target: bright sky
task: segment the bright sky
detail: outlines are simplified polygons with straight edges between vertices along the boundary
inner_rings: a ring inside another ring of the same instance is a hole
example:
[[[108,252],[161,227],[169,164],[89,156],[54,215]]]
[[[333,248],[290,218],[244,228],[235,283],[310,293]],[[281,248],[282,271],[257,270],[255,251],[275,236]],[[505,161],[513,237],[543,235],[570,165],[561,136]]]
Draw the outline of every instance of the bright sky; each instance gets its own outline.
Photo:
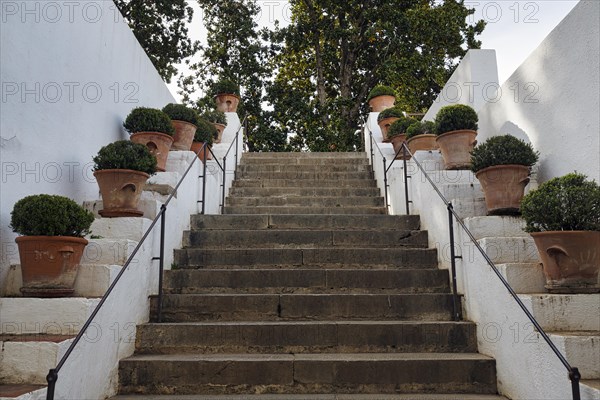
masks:
[[[465,0],[465,5],[476,10],[473,18],[477,20],[483,19],[488,23],[483,33],[479,38],[482,42],[482,48],[496,50],[498,64],[499,80],[501,85],[527,57],[571,10],[577,4],[579,0]],[[272,26],[275,20],[279,21],[281,25],[286,25],[289,21],[290,12],[288,1],[264,0],[259,0],[258,4],[262,5],[262,12],[258,22],[259,26]],[[194,20],[190,33],[194,40],[202,41],[206,33],[202,25],[202,17],[201,10],[194,4]],[[168,87],[174,95],[178,99],[176,78]]]

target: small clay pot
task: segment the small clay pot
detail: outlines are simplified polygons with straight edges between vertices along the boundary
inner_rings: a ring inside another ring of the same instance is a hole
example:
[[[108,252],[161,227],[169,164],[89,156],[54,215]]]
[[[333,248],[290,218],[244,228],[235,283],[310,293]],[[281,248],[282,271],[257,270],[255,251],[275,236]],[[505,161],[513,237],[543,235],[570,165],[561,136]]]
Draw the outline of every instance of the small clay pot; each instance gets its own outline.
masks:
[[[369,106],[371,107],[372,112],[380,112],[386,109],[394,106],[395,101],[395,97],[390,95],[383,95],[377,96],[372,98],[369,102]]]
[[[158,171],[165,171],[168,154],[173,143],[173,137],[167,134],[156,132],[138,132],[131,135],[131,142],[137,143],[145,145],[157,159],[157,167]]]
[[[520,204],[523,197],[525,188],[529,181],[529,167],[521,165],[498,165],[482,169],[476,173],[476,177],[480,182],[483,188],[488,215],[514,215],[519,214]]]
[[[212,123],[215,128],[216,128],[218,133],[218,137],[213,141],[216,143],[221,143],[223,134],[226,127],[226,125],[218,123]]]
[[[394,159],[400,160],[404,159],[404,153],[401,149],[403,143],[406,142],[406,134],[402,134],[392,137],[390,140],[393,146],[395,154],[397,153],[397,155]],[[410,155],[407,153],[406,155],[406,159],[410,159]]]
[[[197,153],[200,160],[204,162],[206,160],[213,160],[211,152],[205,147],[204,149],[202,148],[205,142],[194,142],[193,141],[191,150],[195,153]]]
[[[144,187],[149,175],[140,171],[125,169],[108,169],[106,170],[99,170],[94,172],[101,194],[104,208],[98,212],[103,217],[107,218],[118,217],[141,217],[144,213],[137,209],[138,204]]]
[[[387,136],[388,131],[391,124],[400,119],[397,117],[387,117],[389,118],[385,118],[380,121],[378,121],[378,124],[381,130],[383,138],[383,142],[389,142],[389,140]]]
[[[477,132],[472,130],[458,130],[445,133],[436,137],[436,141],[439,146],[444,161],[445,169],[449,170],[464,169],[469,169],[471,164],[471,158],[470,154],[477,142],[476,140]]]
[[[412,154],[415,154],[416,151],[429,151],[438,150],[439,147],[436,141],[436,135],[432,134],[420,134],[413,137],[407,140],[407,144]]]
[[[175,134],[173,136],[173,142],[170,149],[172,150],[189,151],[191,147],[197,127],[195,125],[185,121],[173,120],[172,124],[175,130]]]
[[[240,100],[239,96],[232,94],[217,94],[215,97],[216,107],[218,111],[225,112],[237,112],[237,108],[239,104]]]

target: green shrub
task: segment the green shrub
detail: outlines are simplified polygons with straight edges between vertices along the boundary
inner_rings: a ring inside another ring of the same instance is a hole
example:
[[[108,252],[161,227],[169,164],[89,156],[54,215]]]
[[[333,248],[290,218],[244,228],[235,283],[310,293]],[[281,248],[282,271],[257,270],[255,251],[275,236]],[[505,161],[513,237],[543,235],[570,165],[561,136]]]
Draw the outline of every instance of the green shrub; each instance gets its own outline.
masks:
[[[371,100],[373,98],[379,96],[385,95],[396,96],[394,89],[388,86],[382,85],[378,85],[373,88],[370,92],[367,99],[367,102]]]
[[[406,130],[407,140],[418,135],[427,134],[432,134],[435,129],[435,124],[431,121],[418,121],[411,124]]]
[[[390,138],[397,136],[401,134],[405,134],[408,127],[418,121],[412,118],[406,117],[402,117],[391,124],[389,128],[387,133],[387,137]]]
[[[586,180],[586,176],[578,173],[571,173],[562,177],[554,178],[541,185],[537,190],[533,190],[524,197],[521,203],[521,212],[526,224],[525,231],[529,232],[581,230],[590,231],[600,231],[600,187],[596,181]]]
[[[184,121],[196,125],[197,121],[199,117],[196,111],[182,104],[178,104],[170,103],[163,108],[162,111],[169,116],[170,120],[175,120]]]
[[[206,143],[210,145],[213,143],[214,138],[217,138],[218,133],[217,129],[209,122],[203,119],[199,119],[197,129],[194,138],[194,142],[202,142]]]
[[[101,148],[98,153],[93,159],[94,163],[93,171],[109,169],[130,169],[146,173],[151,175],[155,173],[157,169],[157,162],[156,158],[149,150],[146,146],[126,140],[116,141]]]
[[[239,96],[240,92],[239,85],[230,80],[225,79],[217,81],[212,87],[213,95],[222,94],[233,94]]]
[[[404,114],[402,110],[398,107],[394,107],[386,109],[379,113],[377,120],[379,122],[386,118],[394,117],[399,118],[404,117]]]
[[[477,172],[485,168],[498,165],[516,164],[531,167],[538,161],[539,153],[535,151],[531,145],[513,136],[508,135],[497,136],[491,137],[485,142],[476,146],[471,152],[471,171]]]
[[[438,135],[448,132],[459,130],[478,130],[478,116],[474,109],[469,106],[460,104],[459,104],[442,107],[436,116],[435,121],[435,133]]]
[[[10,226],[17,234],[28,236],[59,236],[82,237],[90,233],[89,229],[94,220],[94,215],[67,197],[52,195],[41,194],[28,196],[18,201],[14,206],[11,216]]]
[[[227,125],[227,121],[225,113],[215,110],[213,111],[208,111],[202,114],[201,117],[202,118],[209,122],[216,123],[224,125]]]
[[[131,133],[144,132],[158,132],[172,135],[175,133],[169,116],[160,110],[151,108],[139,107],[133,109],[127,117],[124,123],[124,127]]]

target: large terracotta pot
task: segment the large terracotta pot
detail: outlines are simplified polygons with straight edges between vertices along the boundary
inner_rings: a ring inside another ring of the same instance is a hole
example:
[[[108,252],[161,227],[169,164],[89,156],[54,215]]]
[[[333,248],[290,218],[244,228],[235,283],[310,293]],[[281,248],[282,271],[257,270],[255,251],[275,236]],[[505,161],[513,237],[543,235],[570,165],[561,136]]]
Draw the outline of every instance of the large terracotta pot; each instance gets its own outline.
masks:
[[[164,172],[166,169],[166,165],[168,154],[173,142],[173,137],[164,133],[154,132],[139,132],[131,135],[131,141],[147,146],[150,151],[157,159],[157,169]]]
[[[383,138],[383,142],[389,142],[389,140],[387,136],[388,131],[391,124],[399,119],[398,117],[387,117],[389,118],[385,118],[380,121],[378,121],[378,124],[381,130]]]
[[[215,97],[216,107],[218,111],[225,112],[237,112],[237,108],[239,104],[240,100],[239,96],[232,94],[217,94]]]
[[[206,148],[202,149],[204,142],[193,142],[192,145],[192,149],[191,149],[193,152],[198,154],[198,158],[202,161],[209,160],[213,160],[212,155],[210,151]]]
[[[74,292],[74,284],[82,255],[88,242],[85,238],[60,236],[22,236],[15,239],[18,246],[22,273],[23,286],[20,290],[25,297],[65,297],[72,296]]]
[[[470,159],[470,154],[477,142],[476,139],[477,132],[472,130],[458,130],[445,133],[436,137],[436,141],[439,146],[441,152],[444,160],[445,169],[449,170],[462,169],[469,169],[471,164]]]
[[[216,144],[221,143],[223,134],[226,127],[226,125],[218,123],[212,123],[217,130],[218,134],[218,136],[214,141]]]
[[[393,107],[395,102],[395,97],[390,95],[383,95],[377,96],[372,98],[369,102],[369,106],[371,107],[372,112],[380,112],[386,109]]]
[[[600,293],[599,273],[600,269],[600,231],[549,231],[547,232],[531,233],[537,247],[546,277],[546,288],[552,293]]]
[[[171,150],[176,150],[189,151],[191,147],[197,127],[195,125],[185,121],[173,120],[172,124],[175,130],[175,133],[173,137],[173,142],[171,146]]]
[[[407,140],[407,144],[412,154],[413,154],[417,151],[427,151],[438,150],[439,147],[436,141],[436,135],[432,134],[420,134],[413,137]]]
[[[398,160],[400,160],[404,159],[404,154],[402,150],[401,149],[403,143],[406,142],[406,134],[401,134],[393,137],[390,140],[393,146],[395,154],[399,154],[394,158]],[[410,159],[410,156],[407,152],[406,159]]]
[[[103,217],[109,218],[116,217],[139,217],[143,215],[143,212],[137,209],[138,203],[144,187],[149,175],[143,172],[126,169],[110,169],[106,170],[99,170],[94,172],[101,194],[104,208],[98,212]]]
[[[524,194],[524,190],[529,181],[529,167],[521,165],[498,165],[482,169],[476,173],[476,177],[480,182],[483,188],[488,215],[514,215],[519,213],[520,204]]]

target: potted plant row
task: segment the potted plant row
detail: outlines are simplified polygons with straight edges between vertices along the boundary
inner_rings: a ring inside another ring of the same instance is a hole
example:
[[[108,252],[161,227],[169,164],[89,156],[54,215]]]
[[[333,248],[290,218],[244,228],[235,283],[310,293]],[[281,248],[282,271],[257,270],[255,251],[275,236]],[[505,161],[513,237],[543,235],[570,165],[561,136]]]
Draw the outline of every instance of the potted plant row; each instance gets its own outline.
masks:
[[[431,121],[418,121],[410,125],[406,130],[407,145],[412,154],[419,150],[428,151],[440,149],[436,141],[436,135],[434,134],[435,128],[435,124]]]
[[[21,236],[16,238],[21,265],[23,285],[20,290],[24,296],[35,297],[60,297],[71,296],[74,292],[74,284],[80,262],[85,248],[88,243],[84,236],[90,233],[89,229],[94,219],[94,215],[70,199],[62,196],[41,194],[24,197],[15,204],[11,213],[10,227]]]
[[[378,124],[382,132],[383,142],[389,142],[387,135],[389,128],[391,124],[404,116],[403,111],[398,107],[392,107],[386,109],[379,113],[377,118]]]
[[[474,109],[466,105],[456,104],[442,107],[435,117],[435,132],[437,136],[436,140],[439,146],[444,161],[445,169],[451,170],[460,169],[469,169],[470,165],[470,153],[476,144],[476,140],[478,125],[478,117]]]
[[[227,124],[227,119],[225,113],[217,110],[212,111],[208,111],[202,114],[201,118],[209,122],[214,125],[217,130],[218,134],[214,141],[216,143],[221,143],[223,134]]]
[[[240,90],[238,85],[231,80],[221,79],[213,85],[212,90],[214,94],[217,110],[223,112],[236,112],[240,101]]]
[[[371,108],[372,112],[381,112],[386,109],[393,107],[395,102],[395,98],[396,94],[393,88],[383,85],[378,85],[373,88],[370,92],[367,98],[368,103]]]
[[[403,116],[390,125],[388,132],[388,138],[392,144],[394,149],[395,154],[397,154],[396,159],[403,159],[403,153],[401,150],[402,145],[406,140],[406,131],[409,126],[418,121],[412,118],[406,117]]]
[[[157,169],[160,171],[165,171],[168,154],[173,142],[173,136],[175,132],[169,116],[160,110],[156,109],[139,107],[132,110],[124,122],[124,126],[131,135],[131,141],[141,144],[147,147],[157,160]]]
[[[525,229],[534,239],[543,267],[546,278],[546,288],[553,293],[600,293],[600,187],[597,182],[586,179],[585,175],[572,173],[548,181],[526,195],[521,202],[521,211],[526,224]]]

